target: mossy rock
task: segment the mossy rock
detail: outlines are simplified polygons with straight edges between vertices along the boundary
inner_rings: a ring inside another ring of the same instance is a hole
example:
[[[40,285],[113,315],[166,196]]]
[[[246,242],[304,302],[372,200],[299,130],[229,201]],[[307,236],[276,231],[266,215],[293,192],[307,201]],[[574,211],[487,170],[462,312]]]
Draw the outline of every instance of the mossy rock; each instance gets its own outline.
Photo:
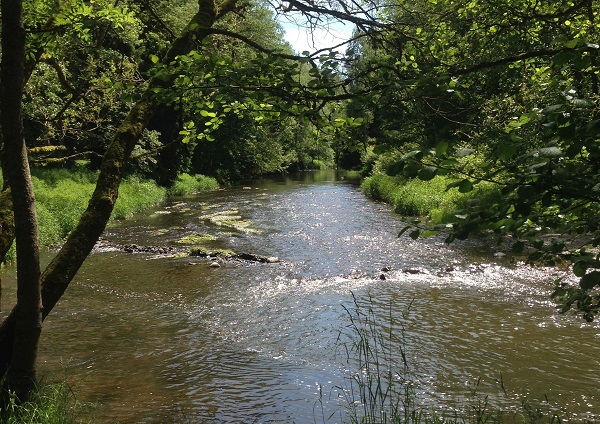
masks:
[[[231,209],[209,214],[201,215],[199,219],[207,220],[216,225],[233,229],[240,232],[256,234],[260,232],[252,227],[253,223],[248,220],[243,220],[237,209]]]
[[[191,234],[180,239],[175,242],[181,244],[198,245],[203,244],[209,242],[218,240],[218,237],[208,234]]]
[[[205,257],[232,257],[236,256],[236,253],[230,250],[226,249],[209,249],[205,247],[197,247],[188,251],[188,256]]]

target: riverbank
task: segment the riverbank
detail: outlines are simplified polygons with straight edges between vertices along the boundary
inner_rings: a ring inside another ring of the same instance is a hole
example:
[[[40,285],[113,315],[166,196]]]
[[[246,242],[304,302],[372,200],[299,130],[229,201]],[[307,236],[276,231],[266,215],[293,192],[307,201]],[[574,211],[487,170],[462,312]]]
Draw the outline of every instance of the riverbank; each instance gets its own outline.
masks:
[[[490,184],[478,184],[473,191],[466,193],[461,193],[458,188],[447,189],[448,185],[456,180],[447,176],[437,176],[431,180],[425,181],[416,178],[411,180],[401,176],[391,176],[383,174],[375,174],[364,179],[361,184],[361,188],[366,195],[374,200],[382,201],[391,205],[396,213],[406,216],[413,216],[426,217],[434,223],[439,223],[447,220],[459,209],[472,199],[489,202],[499,195],[498,189]]]
[[[75,226],[86,207],[95,187],[97,172],[81,170],[76,171],[63,169],[33,169],[32,174],[32,180],[36,197],[40,245],[49,248],[61,243]],[[128,218],[148,208],[164,202],[169,196],[180,196],[220,188],[216,179],[200,175],[181,174],[169,188],[159,186],[155,181],[134,176],[125,177],[120,187],[119,196],[112,215],[111,220],[120,220]],[[7,256],[8,261],[14,257],[13,247]]]

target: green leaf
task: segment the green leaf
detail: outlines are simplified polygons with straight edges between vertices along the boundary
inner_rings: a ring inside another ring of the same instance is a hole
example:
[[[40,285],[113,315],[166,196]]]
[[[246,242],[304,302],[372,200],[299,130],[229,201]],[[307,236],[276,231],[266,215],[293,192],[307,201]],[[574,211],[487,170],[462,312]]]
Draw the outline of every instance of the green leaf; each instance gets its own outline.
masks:
[[[499,147],[498,148],[498,158],[503,161],[507,160],[513,157],[516,153],[518,149],[518,145],[511,143],[501,143]],[[513,138],[511,134],[511,139]]]
[[[431,180],[436,176],[437,172],[437,167],[434,167],[430,166],[428,167],[422,168],[418,173],[417,175],[419,179],[423,181],[427,181]]]
[[[439,231],[431,230],[427,230],[422,233],[421,237],[426,238],[430,237],[437,234],[438,232]]]
[[[580,287],[584,290],[589,290],[600,284],[600,271],[594,271],[587,274],[586,274],[582,277],[581,278],[579,282]]]
[[[514,243],[511,248],[512,253],[516,254],[520,254],[523,253],[525,245],[524,242],[520,241]]]
[[[472,191],[474,187],[472,182],[470,180],[466,179],[460,181],[458,188],[460,193],[467,193]]]
[[[562,157],[563,153],[561,149],[557,147],[553,146],[551,147],[545,147],[538,150],[539,154],[541,157],[554,158]]]
[[[416,229],[409,233],[409,236],[414,240],[418,239],[421,233],[422,232],[418,229]]]
[[[449,145],[449,143],[444,141],[437,144],[435,148],[435,152],[437,156],[442,156],[446,155]]]
[[[412,228],[411,226],[407,226],[405,227],[399,232],[397,237],[399,238],[400,237],[407,231],[411,228]]]
[[[576,276],[581,277],[585,276],[588,268],[588,264],[586,260],[581,260],[577,262],[576,262],[574,266],[573,267],[573,272]]]

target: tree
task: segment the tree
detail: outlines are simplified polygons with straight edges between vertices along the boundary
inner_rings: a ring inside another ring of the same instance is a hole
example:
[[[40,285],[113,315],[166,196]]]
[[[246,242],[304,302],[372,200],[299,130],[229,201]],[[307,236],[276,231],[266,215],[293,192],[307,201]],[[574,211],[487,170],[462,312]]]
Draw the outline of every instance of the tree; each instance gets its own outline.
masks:
[[[22,100],[25,70],[25,30],[23,24],[22,0],[3,0],[1,4],[2,22],[2,61],[0,67],[0,113],[3,143],[2,158],[2,171],[11,188],[16,243],[19,260],[17,267],[17,303],[14,310],[15,322],[14,327],[15,335],[12,341],[10,362],[3,380],[4,386],[14,390],[19,399],[26,400],[35,383],[37,350],[42,322],[40,279],[40,270],[34,197],[32,187],[24,138],[22,110]]]
[[[361,46],[367,60],[377,60],[387,69],[394,69],[397,88],[373,101],[372,120],[379,132],[374,134],[381,152],[399,149],[395,170],[410,178],[431,179],[438,175],[450,175],[456,179],[447,189],[471,194],[478,186],[494,186],[497,196],[485,198],[475,197],[460,207],[447,221],[432,227],[417,226],[409,233],[413,237],[446,232],[446,242],[465,239],[475,234],[487,234],[516,254],[525,254],[529,262],[553,265],[567,261],[579,281],[579,286],[559,285],[554,296],[562,302],[561,310],[577,309],[588,322],[600,311],[600,263],[597,248],[600,243],[598,228],[598,138],[600,134],[598,72],[597,16],[600,11],[598,3],[590,0],[549,2],[517,1],[503,2],[480,0],[447,2],[428,1],[404,4],[390,11],[390,18],[405,23],[405,39],[382,39],[374,53]],[[403,122],[396,121],[374,106],[396,104],[403,114]],[[406,140],[399,132],[416,136],[416,142],[402,147]],[[412,82],[402,85],[401,77]]]
[[[34,333],[39,334],[41,323],[53,309],[95,244],[108,222],[118,195],[118,189],[133,151],[153,115],[160,105],[180,104],[188,108],[193,100],[199,115],[204,118],[204,131],[196,131],[193,122],[186,123],[181,135],[184,141],[211,137],[210,131],[218,129],[227,113],[258,120],[279,119],[283,112],[298,117],[308,115],[314,119],[327,102],[346,98],[348,94],[341,92],[346,83],[335,78],[334,54],[297,57],[263,47],[246,36],[215,27],[215,23],[243,5],[237,0],[198,0],[198,10],[172,42],[161,59],[156,55],[149,55],[148,81],[135,97],[126,97],[131,106],[104,153],[95,190],[81,219],[53,260],[40,275],[35,238],[34,204],[27,177],[27,164],[21,124],[16,114],[22,106],[21,90],[29,72],[24,53],[24,32],[20,24],[21,0],[3,0],[3,23],[2,27],[3,51],[2,74],[3,100],[2,117],[4,144],[2,162],[14,204],[0,208],[0,222],[10,222],[10,211],[14,210],[19,270],[19,302],[0,326],[0,376],[6,379],[8,390],[19,390],[20,400],[27,396],[15,382],[22,381],[33,382],[35,358]],[[88,16],[92,11],[88,5],[75,1],[48,18],[49,25],[47,31],[32,31],[40,47],[29,52],[34,63],[44,57],[44,49],[52,46],[52,31],[75,15]],[[207,52],[203,47],[210,37],[217,34],[239,40],[260,52],[248,65]],[[294,3],[306,13],[329,13],[337,18],[343,16],[366,25],[368,20],[354,17],[351,9],[342,13],[336,10]],[[298,68],[295,63],[299,66],[310,65],[310,81],[305,85],[297,78]],[[237,94],[239,98],[232,103],[224,94]],[[88,32],[80,25],[75,25],[85,37]],[[62,80],[60,67],[55,67],[58,77]],[[42,306],[40,318],[39,300],[40,287]],[[3,234],[3,239],[10,240],[11,234]],[[12,75],[18,77],[15,81],[8,78]],[[10,231],[10,224],[2,227]],[[27,264],[31,268],[21,271]],[[48,5],[42,1],[42,9]]]
[[[117,132],[104,157],[96,189],[82,218],[57,255],[39,278],[34,273],[27,275],[29,286],[24,286],[23,302],[13,309],[0,328],[0,375],[5,376],[9,384],[16,380],[32,379],[31,364],[27,369],[21,368],[17,358],[34,356],[31,361],[35,362],[35,348],[21,342],[28,336],[28,319],[22,312],[30,307],[35,308],[35,292],[42,288],[43,313],[40,318],[47,316],[64,292],[106,226],[118,194],[118,188],[130,155],[157,105],[154,88],[169,82],[154,78],[149,84],[142,98],[135,104]],[[209,28],[221,17],[233,9],[236,1],[227,1],[217,6],[212,1],[200,0],[200,10],[191,20],[182,35],[175,40],[164,58],[167,64],[181,54],[185,54],[194,47],[196,40],[201,40],[209,34]],[[18,206],[21,197],[30,194],[10,173],[9,182],[13,193],[18,254],[19,266],[30,265],[39,268],[39,258],[28,258],[18,246],[27,247],[27,238],[23,238],[24,243],[19,243],[19,221],[28,217],[29,209],[21,210]],[[20,9],[9,3],[3,10],[3,40],[13,40],[20,37],[24,52],[24,31],[8,19],[20,20]],[[26,152],[21,136],[22,149],[8,149],[11,133],[3,127],[9,122],[5,105],[2,110],[4,145],[3,164],[7,171],[12,170],[6,164],[18,161]],[[9,67],[6,61],[12,46],[7,41],[3,46],[3,84],[7,84],[6,75],[16,73],[21,75],[21,81],[14,85],[21,88],[24,69],[24,53],[17,57],[22,59]],[[22,96],[12,97],[6,93],[4,99],[21,104]],[[35,227],[23,228],[34,237]],[[15,390],[21,388],[12,384],[8,389]],[[31,202],[22,202],[31,208]],[[41,331],[41,322],[36,331]]]

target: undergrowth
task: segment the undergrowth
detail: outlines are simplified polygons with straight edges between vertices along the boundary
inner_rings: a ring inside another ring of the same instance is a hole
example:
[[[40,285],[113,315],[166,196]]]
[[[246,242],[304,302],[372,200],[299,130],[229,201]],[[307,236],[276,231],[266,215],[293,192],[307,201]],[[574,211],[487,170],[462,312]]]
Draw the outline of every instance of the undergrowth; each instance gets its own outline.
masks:
[[[178,196],[195,193],[203,191],[214,190],[219,188],[219,185],[216,179],[199,174],[192,176],[186,173],[179,175],[173,184],[168,190],[168,194],[172,196]]]

